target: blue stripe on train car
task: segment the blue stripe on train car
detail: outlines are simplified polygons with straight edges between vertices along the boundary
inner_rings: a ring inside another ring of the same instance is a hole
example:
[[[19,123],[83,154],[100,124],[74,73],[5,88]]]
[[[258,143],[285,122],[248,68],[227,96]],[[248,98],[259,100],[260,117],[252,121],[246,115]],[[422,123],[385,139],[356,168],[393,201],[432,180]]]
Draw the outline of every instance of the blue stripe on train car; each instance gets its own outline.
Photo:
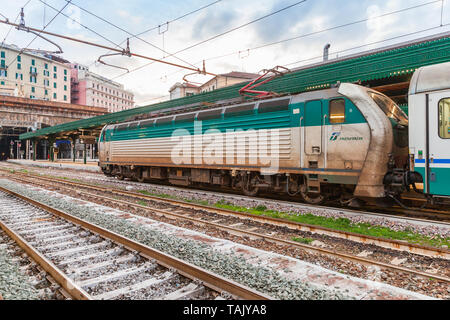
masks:
[[[450,159],[432,159],[434,160],[431,162],[429,163],[434,164],[450,164]],[[417,159],[416,158],[415,163],[425,163],[425,159]]]

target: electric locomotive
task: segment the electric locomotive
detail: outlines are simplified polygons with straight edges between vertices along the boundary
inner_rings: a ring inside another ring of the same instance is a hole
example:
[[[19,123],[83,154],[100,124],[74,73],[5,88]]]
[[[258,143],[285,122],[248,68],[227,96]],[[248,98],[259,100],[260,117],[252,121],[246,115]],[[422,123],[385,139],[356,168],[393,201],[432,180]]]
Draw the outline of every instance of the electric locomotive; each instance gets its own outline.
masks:
[[[408,171],[408,116],[388,97],[369,88],[349,83],[342,83],[333,88],[255,101],[246,101],[230,105],[216,105],[206,110],[188,111],[167,116],[104,126],[99,139],[99,164],[106,175],[115,176],[119,179],[129,178],[141,181],[161,181],[184,186],[213,186],[238,190],[247,195],[255,195],[259,192],[283,193],[300,198],[309,203],[321,203],[329,199],[337,199],[349,203],[362,200],[381,199],[399,194],[411,185],[421,181],[420,175]]]

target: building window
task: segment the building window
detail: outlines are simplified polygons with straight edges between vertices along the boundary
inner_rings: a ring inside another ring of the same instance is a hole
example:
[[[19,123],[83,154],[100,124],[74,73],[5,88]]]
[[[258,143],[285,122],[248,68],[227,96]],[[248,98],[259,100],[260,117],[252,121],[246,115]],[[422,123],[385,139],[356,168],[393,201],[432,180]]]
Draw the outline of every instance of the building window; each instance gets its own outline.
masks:
[[[67,75],[67,69],[64,69],[64,75]]]
[[[57,78],[57,74],[55,72],[53,78],[56,79]]]
[[[67,97],[68,96],[64,95],[64,101],[67,101]]]
[[[445,98],[439,101],[439,136],[444,139],[450,139],[450,98]]]
[[[67,91],[67,85],[64,85],[64,91]]]
[[[5,58],[5,52],[3,51],[1,51],[1,58]]]
[[[49,64],[45,63],[45,69],[48,69],[48,65]]]
[[[53,98],[56,99],[57,99],[57,94],[55,93],[53,93]]]
[[[48,91],[49,90],[45,89],[45,95],[48,95]]]
[[[67,76],[64,76],[64,81],[67,81]]]
[[[329,122],[333,124],[336,123],[344,123],[345,121],[345,100],[343,99],[334,99],[329,102]]]
[[[54,86],[53,86],[56,90],[57,86],[56,81],[55,83],[54,81]]]
[[[21,70],[21,63],[18,63],[17,65],[17,69],[20,70]]]
[[[21,62],[21,56],[19,56],[21,55],[17,56],[17,61],[20,62]]]
[[[6,61],[5,60],[1,60],[1,62],[0,63],[2,64],[0,64],[1,68],[6,68]]]
[[[57,72],[57,68],[58,67],[54,66],[54,72]]]
[[[35,61],[36,60],[32,59],[32,65],[35,66]]]
[[[36,83],[36,76],[30,76],[30,82],[32,83]]]
[[[35,93],[35,87],[31,87],[31,92],[34,93]]]
[[[5,85],[5,82],[3,81],[0,82],[1,85]]]

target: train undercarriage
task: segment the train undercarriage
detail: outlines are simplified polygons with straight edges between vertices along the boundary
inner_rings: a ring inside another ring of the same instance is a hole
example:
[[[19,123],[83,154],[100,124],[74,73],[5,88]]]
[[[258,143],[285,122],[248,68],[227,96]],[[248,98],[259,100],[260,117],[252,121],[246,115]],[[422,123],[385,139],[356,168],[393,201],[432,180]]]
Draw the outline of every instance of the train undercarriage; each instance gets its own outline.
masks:
[[[335,200],[339,201],[343,204],[352,202],[352,196],[355,186],[351,185],[333,184],[321,183],[316,175],[288,174],[282,174],[262,175],[258,172],[254,171],[238,170],[223,170],[188,168],[153,167],[110,165],[102,166],[103,173],[108,176],[114,176],[121,181],[126,178],[141,182],[155,182],[166,183],[177,186],[188,186],[205,188],[211,187],[238,192],[248,196],[255,196],[262,193],[269,193],[282,194],[299,199],[311,204],[322,204],[328,201]]]

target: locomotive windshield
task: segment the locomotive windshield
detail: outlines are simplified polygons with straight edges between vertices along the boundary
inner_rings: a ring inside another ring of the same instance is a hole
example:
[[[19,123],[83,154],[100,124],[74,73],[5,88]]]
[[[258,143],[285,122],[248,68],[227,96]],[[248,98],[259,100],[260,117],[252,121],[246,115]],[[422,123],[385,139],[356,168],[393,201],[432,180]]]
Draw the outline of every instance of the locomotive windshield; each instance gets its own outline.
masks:
[[[370,96],[389,118],[393,119],[403,125],[407,125],[408,123],[408,118],[404,112],[400,109],[396,103],[387,97],[381,94],[374,92],[368,92]]]

